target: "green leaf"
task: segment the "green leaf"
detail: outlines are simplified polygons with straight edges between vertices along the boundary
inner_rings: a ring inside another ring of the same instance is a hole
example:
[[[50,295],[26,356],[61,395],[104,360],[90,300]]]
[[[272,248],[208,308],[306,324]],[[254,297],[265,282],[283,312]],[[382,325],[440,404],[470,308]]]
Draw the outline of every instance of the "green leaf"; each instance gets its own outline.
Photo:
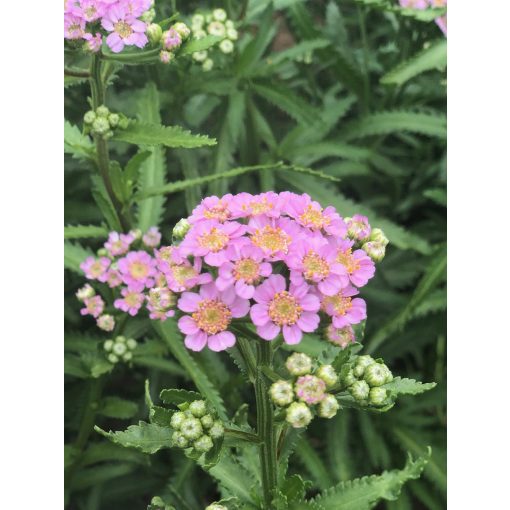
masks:
[[[331,486],[334,483],[330,472],[327,468],[322,458],[304,437],[302,437],[297,441],[296,454],[299,457],[305,468],[311,475],[317,487],[324,489]],[[337,508],[332,506],[327,508]]]
[[[415,395],[423,393],[435,387],[436,383],[435,382],[429,383],[423,383],[412,379],[397,377],[395,377],[392,382],[383,385],[383,387],[390,391],[395,395]]]
[[[202,399],[202,396],[197,392],[180,389],[163,389],[160,394],[161,400],[166,404],[172,404],[176,405],[176,406],[185,402],[191,402]]]
[[[143,163],[151,156],[152,152],[150,151],[141,151],[136,154],[130,159],[125,168],[124,173],[126,181],[130,181],[137,182],[141,168]]]
[[[74,244],[69,242],[64,242],[64,267],[73,271],[83,276],[83,273],[79,266],[86,258],[90,256],[94,256],[93,252],[89,248],[84,248],[78,244]]]
[[[123,129],[119,128],[114,133],[113,140],[121,141],[133,144],[149,146],[154,146],[161,145],[172,148],[194,148],[215,145],[217,141],[204,135],[195,135],[178,126],[166,126],[136,121],[130,121],[129,125]]]
[[[203,466],[204,469],[209,470],[216,465],[217,465],[221,457],[222,452],[222,448],[224,440],[222,436],[221,438],[215,440],[214,443],[213,448],[208,451],[204,457]]]
[[[78,159],[95,160],[95,146],[89,137],[81,133],[77,126],[72,126],[66,119],[64,122],[64,152],[69,154]]]
[[[98,378],[102,375],[108,373],[113,370],[114,366],[106,360],[103,354],[98,352],[85,352],[81,354],[81,360],[83,365],[93,378]]]
[[[314,50],[327,47],[331,44],[329,40],[317,38],[317,39],[305,40],[285,50],[270,54],[266,59],[266,63],[270,68],[274,67],[287,60],[295,60],[304,56],[308,53]],[[262,68],[260,72],[264,72],[264,68]]]
[[[438,69],[443,70],[447,62],[447,44],[446,39],[440,39],[418,53],[410,59],[400,64],[395,68],[383,76],[380,80],[382,84],[390,84],[401,85],[416,76],[426,71],[433,69]]]
[[[131,425],[125,431],[107,432],[95,425],[94,430],[115,443],[126,447],[130,447],[138,449],[145,453],[153,454],[161,449],[173,447],[171,437],[173,432],[170,427],[163,427],[154,424],[150,424],[140,421],[138,425]]]
[[[397,132],[410,132],[443,139],[446,137],[446,116],[436,112],[432,113],[418,112],[401,110],[379,112],[368,115],[345,125],[342,131],[342,138],[347,141],[372,136],[382,136]]]
[[[443,188],[436,188],[432,189],[424,190],[423,195],[426,197],[432,200],[439,205],[444,206],[448,205],[447,204],[447,194],[445,189]]]
[[[64,227],[64,239],[72,239],[95,238],[104,238],[108,235],[108,231],[105,227],[99,226],[90,225],[86,226],[80,225],[69,225]]]
[[[181,46],[177,54],[178,57],[189,55],[193,53],[206,50],[210,48],[222,40],[224,37],[208,35],[200,39],[193,39],[186,42]]]
[[[121,232],[122,230],[118,216],[101,178],[97,175],[91,176],[92,186],[92,195],[95,201],[110,229],[117,232]]]
[[[285,479],[281,487],[281,493],[285,496],[286,500],[290,503],[303,500],[305,495],[305,484],[303,480],[299,475],[295,474]]]
[[[133,417],[138,411],[138,406],[136,403],[117,397],[105,397],[102,401],[101,407],[98,412],[103,415],[110,418],[124,419],[128,419]]]
[[[429,459],[431,453],[429,447],[427,455],[414,460],[410,456],[403,470],[384,471],[381,475],[373,475],[346,482],[342,482],[335,487],[326,491],[309,502],[308,507],[314,509],[331,509],[336,508],[344,510],[371,510],[380,499],[392,501],[397,499],[404,484],[409,480],[419,478]]]

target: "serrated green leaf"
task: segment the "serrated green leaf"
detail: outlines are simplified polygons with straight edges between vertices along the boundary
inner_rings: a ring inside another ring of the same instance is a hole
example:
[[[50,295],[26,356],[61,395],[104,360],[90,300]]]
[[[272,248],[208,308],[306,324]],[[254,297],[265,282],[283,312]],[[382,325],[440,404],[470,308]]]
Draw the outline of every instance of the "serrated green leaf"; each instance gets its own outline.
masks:
[[[322,458],[317,451],[313,448],[305,437],[300,437],[297,442],[295,454],[299,457],[304,467],[310,474],[316,486],[321,489],[325,489],[333,484],[330,472],[327,468]]]
[[[154,424],[149,424],[140,420],[139,425],[131,425],[125,431],[107,432],[95,425],[94,430],[115,443],[125,447],[130,447],[138,449],[145,453],[153,454],[161,449],[173,447],[171,437],[173,432],[170,427],[164,427]]]
[[[269,55],[265,60],[268,66],[273,67],[287,60],[295,60],[304,56],[308,53],[314,50],[327,47],[331,44],[329,40],[317,38],[319,39],[314,39],[303,41],[287,49]],[[263,67],[258,73],[262,73],[265,71]]]
[[[383,385],[383,387],[390,391],[395,395],[415,395],[420,394],[433,388],[436,386],[436,382],[428,383],[423,383],[412,379],[397,377],[395,377],[392,382]]]
[[[72,239],[95,238],[105,238],[108,234],[108,230],[104,227],[100,226],[88,225],[87,226],[81,225],[69,225],[64,227],[64,239]]]
[[[66,120],[64,120],[64,152],[73,155],[74,158],[80,159],[93,160],[95,157],[95,148],[93,143],[89,137],[81,133],[77,126],[73,126]]]
[[[105,359],[104,355],[98,352],[89,351],[81,354],[81,360],[83,365],[90,375],[94,378],[98,378],[102,375],[108,373],[113,370],[114,366]]]
[[[165,404],[169,404],[178,405],[185,402],[191,402],[202,399],[202,396],[197,392],[180,389],[163,389],[160,393],[160,398]]]
[[[82,246],[76,243],[66,242],[64,244],[64,267],[73,271],[81,275],[83,275],[80,265],[87,257],[95,255],[90,249],[82,247]]]
[[[108,226],[112,231],[121,232],[122,230],[121,224],[114,206],[107,192],[104,184],[101,178],[97,175],[91,176],[92,186],[91,193]]]
[[[119,419],[128,419],[133,417],[138,411],[138,405],[134,402],[117,397],[110,396],[112,397],[105,397],[102,402],[98,412],[107,417]]]

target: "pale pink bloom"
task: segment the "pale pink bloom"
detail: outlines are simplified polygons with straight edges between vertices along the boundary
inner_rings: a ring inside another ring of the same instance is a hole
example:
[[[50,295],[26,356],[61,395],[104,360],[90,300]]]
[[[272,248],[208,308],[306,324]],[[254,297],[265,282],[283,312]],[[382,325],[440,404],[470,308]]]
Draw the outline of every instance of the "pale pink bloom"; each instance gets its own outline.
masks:
[[[129,315],[134,316],[137,314],[145,300],[144,294],[128,288],[123,288],[121,291],[122,298],[119,298],[114,301],[114,307],[123,311],[129,313]]]
[[[400,0],[400,6],[405,8],[409,8],[413,9],[422,10],[426,9],[428,6],[428,0]]]
[[[181,263],[175,264],[169,264],[164,272],[168,286],[173,292],[181,292],[189,290],[198,285],[203,285],[211,282],[214,279],[210,273],[201,273],[202,265],[202,259],[199,257],[195,257],[193,265],[187,259],[183,259]]]
[[[233,346],[236,340],[235,335],[227,330],[232,318],[244,317],[249,311],[249,301],[239,298],[232,287],[222,292],[218,291],[214,283],[201,286],[199,293],[184,292],[178,302],[179,310],[192,315],[185,315],[178,322],[179,330],[186,335],[185,340],[186,347],[194,351],[200,351],[207,345],[212,351],[221,351]]]
[[[340,240],[336,242],[337,253],[336,260],[344,266],[351,282],[358,287],[364,286],[375,274],[375,264],[365,251],[361,249],[356,250],[352,252],[353,241],[345,240]]]
[[[91,315],[95,318],[99,317],[102,313],[105,305],[103,299],[97,295],[92,297],[83,299],[85,307],[80,310],[81,315]]]
[[[305,375],[298,378],[295,384],[295,393],[300,400],[310,405],[316,404],[320,402],[324,399],[326,392],[326,383],[321,379],[313,375]]]
[[[257,329],[257,335],[266,340],[273,340],[283,328],[283,336],[286,344],[296,344],[301,341],[303,332],[312,332],[316,330],[320,321],[318,313],[320,306],[319,298],[315,295],[310,293],[310,288],[306,283],[300,286],[290,285],[289,291],[286,290],[286,282],[284,277],[280,275],[272,275],[257,287],[253,297],[257,304],[253,305],[250,311],[250,316]]]
[[[130,15],[134,17],[138,17],[149,9],[150,9],[152,3],[151,0],[117,0],[119,5],[123,7]]]
[[[122,279],[119,272],[115,269],[110,268],[106,273],[105,277],[105,281],[111,289],[117,287],[122,284]]]
[[[70,40],[74,40],[83,38],[85,31],[86,21],[82,18],[70,12],[64,14],[64,38]]]
[[[83,38],[86,42],[86,48],[92,53],[96,53],[101,49],[102,43],[102,34],[98,33],[94,35],[90,33],[86,33],[83,37]]]
[[[272,267],[270,263],[264,261],[264,256],[263,251],[248,243],[243,245],[239,244],[233,245],[228,248],[228,255],[229,261],[220,266],[216,283],[217,288],[222,291],[233,285],[238,296],[245,299],[251,299],[255,291],[255,285],[259,283],[263,277],[269,276],[272,271]]]
[[[231,215],[230,206],[233,198],[231,194],[228,194],[220,198],[216,196],[207,197],[192,211],[192,215],[188,219],[189,223],[193,224],[201,220],[216,220],[222,223],[230,219]]]
[[[306,282],[312,284],[316,284],[320,292],[326,295],[334,295],[349,284],[349,278],[345,267],[337,261],[337,249],[329,243],[326,239],[317,237],[304,237],[295,242],[290,253],[285,259],[285,261],[290,270],[290,279],[293,284],[300,285]]]
[[[160,245],[161,239],[161,234],[156,226],[149,228],[146,234],[143,235],[142,240],[145,246],[151,248],[155,248]]]
[[[181,36],[179,34],[175,29],[171,28],[163,33],[163,37],[162,39],[163,43],[163,47],[167,50],[172,50],[180,46],[182,42]]]
[[[97,318],[96,323],[99,328],[105,331],[109,332],[113,331],[113,330],[115,326],[115,320],[113,316],[108,314],[104,314]]]
[[[158,270],[164,273],[168,272],[170,265],[180,264],[187,260],[179,251],[178,247],[174,246],[164,246],[154,251],[154,255],[157,265]]]
[[[85,259],[80,265],[81,270],[85,273],[86,278],[102,282],[106,281],[106,274],[111,262],[107,257],[101,257],[97,258],[90,256]]]
[[[154,320],[159,320],[164,321],[169,317],[173,317],[175,314],[175,310],[171,309],[176,303],[175,295],[167,288],[163,287],[156,287],[151,289],[146,297],[147,299],[147,308],[150,313],[149,317]]]
[[[178,248],[183,255],[203,256],[206,263],[211,266],[218,267],[228,260],[226,250],[230,241],[240,238],[246,232],[246,227],[240,223],[234,222],[230,222],[220,223],[215,220],[205,220],[194,224]]]
[[[351,298],[359,293],[354,287],[350,286],[341,290],[336,296],[324,296],[321,305],[323,311],[332,317],[332,323],[335,328],[343,328],[350,325],[359,323],[366,318],[366,304],[364,300],[360,298]]]
[[[118,267],[122,280],[130,289],[139,291],[140,293],[145,288],[151,288],[154,284],[154,278],[157,274],[156,267],[156,262],[146,251],[132,251],[118,261]]]
[[[368,239],[371,233],[371,228],[367,216],[356,214],[347,221],[347,233],[350,238],[356,241],[362,241]]]
[[[231,213],[234,218],[254,217],[262,215],[277,218],[281,215],[284,199],[274,192],[270,191],[256,195],[252,195],[249,193],[243,192],[234,196],[230,204]]]
[[[78,6],[74,10],[75,14],[79,16],[88,22],[92,22],[97,20],[103,16],[106,12],[106,6],[99,0],[79,0]]]
[[[330,235],[340,237],[344,237],[347,232],[346,224],[337,212],[334,207],[328,207],[324,210],[319,203],[312,200],[310,196],[306,194],[301,195],[289,194],[288,199],[285,205],[285,212],[303,226],[313,230],[322,231]]]
[[[120,234],[117,232],[110,232],[107,241],[104,246],[108,252],[112,257],[123,255],[129,251],[130,246],[133,242],[134,238],[132,234]]]
[[[137,19],[124,8],[120,5],[113,5],[108,11],[102,19],[102,27],[110,33],[106,39],[106,43],[114,53],[118,53],[122,51],[126,45],[134,45],[142,49],[148,43],[148,39],[145,33],[146,29],[146,23]]]
[[[355,342],[355,335],[352,326],[348,325],[342,328],[335,328],[331,323],[326,329],[326,336],[329,341],[343,348],[347,347],[351,343]]]

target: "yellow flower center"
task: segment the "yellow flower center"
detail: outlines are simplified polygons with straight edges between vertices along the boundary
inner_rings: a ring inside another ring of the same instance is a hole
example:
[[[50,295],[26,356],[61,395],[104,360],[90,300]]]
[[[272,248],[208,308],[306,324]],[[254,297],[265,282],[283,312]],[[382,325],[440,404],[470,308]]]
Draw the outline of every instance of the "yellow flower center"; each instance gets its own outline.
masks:
[[[210,219],[216,219],[221,222],[225,221],[230,217],[230,213],[227,209],[227,205],[220,201],[214,207],[205,210],[203,214],[205,218]]]
[[[130,25],[123,21],[118,21],[118,22],[114,24],[114,28],[115,32],[119,34],[120,37],[124,39],[125,38],[129,37],[133,32],[133,30]]]
[[[184,285],[186,281],[196,276],[197,274],[194,268],[189,266],[176,265],[171,267],[171,270],[174,278],[179,285]]]
[[[302,312],[302,308],[298,303],[295,297],[293,297],[288,291],[283,291],[276,294],[269,305],[268,313],[272,321],[279,326],[290,326],[295,324],[298,320]]]
[[[90,272],[92,275],[92,276],[96,278],[100,276],[103,272],[103,268],[100,262],[98,261],[97,261],[93,263],[90,268]]]
[[[85,9],[84,11],[87,17],[91,18],[91,17],[95,16],[97,11],[96,7],[92,5]]]
[[[251,284],[259,280],[259,264],[252,259],[246,258],[248,259],[243,259],[236,262],[233,271],[234,278],[237,280],[243,279],[247,284]]]
[[[147,265],[140,262],[134,262],[129,265],[129,271],[132,277],[136,279],[140,279],[144,278],[148,275],[149,271],[149,269]]]
[[[289,245],[291,242],[291,237],[280,228],[274,228],[268,225],[267,225],[262,229],[257,229],[251,238],[253,243],[257,246],[272,253],[280,251],[287,255]]]
[[[199,245],[213,252],[217,252],[224,248],[227,244],[229,239],[228,235],[222,232],[215,227],[213,227],[210,232],[199,236],[198,241]]]
[[[325,296],[323,299],[323,303],[322,305],[324,310],[327,310],[328,308],[332,308],[335,315],[345,315],[352,307],[352,299],[349,297],[345,297],[340,294],[333,296]]]
[[[304,213],[299,216],[299,221],[305,226],[313,228],[320,229],[326,226],[330,223],[330,218],[324,217],[322,213],[322,209],[315,209],[312,205],[308,205]]]
[[[200,329],[204,331],[209,335],[213,335],[226,330],[231,321],[232,314],[226,305],[218,300],[206,299],[200,303],[197,311],[192,314],[192,317]]]
[[[137,293],[131,292],[133,293],[129,293],[124,297],[124,301],[131,307],[137,306],[139,303],[139,296]]]
[[[348,250],[343,251],[339,251],[336,258],[336,261],[344,265],[348,273],[351,274],[360,268],[360,262],[353,256],[351,248],[346,249]]]
[[[172,254],[174,250],[174,248],[170,246],[166,247],[163,247],[159,250],[158,255],[160,259],[169,262],[171,262],[172,258]]]
[[[319,277],[322,279],[326,278],[330,273],[329,265],[325,259],[317,254],[311,250],[304,256],[303,261],[304,273],[305,279],[310,280],[314,278]]]
[[[253,201],[249,203],[249,206],[244,205],[243,208],[245,210],[250,209],[253,215],[258,215],[263,214],[269,212],[273,208],[273,204],[269,202],[265,196],[262,200],[258,201]]]

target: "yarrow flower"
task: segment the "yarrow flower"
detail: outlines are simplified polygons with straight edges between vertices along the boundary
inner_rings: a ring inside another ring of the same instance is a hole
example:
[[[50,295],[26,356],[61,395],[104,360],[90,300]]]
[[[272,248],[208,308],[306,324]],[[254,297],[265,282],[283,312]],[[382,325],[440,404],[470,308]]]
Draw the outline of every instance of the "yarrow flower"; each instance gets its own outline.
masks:
[[[109,8],[108,12],[102,19],[101,23],[103,28],[110,33],[106,39],[106,43],[114,53],[118,53],[122,51],[126,45],[134,45],[142,49],[148,42],[148,38],[145,32],[147,27],[146,23],[138,19],[131,13],[134,11],[125,4],[120,3]]]
[[[133,290],[129,290],[129,288],[123,288],[121,291],[122,298],[116,299],[114,303],[115,308],[119,309],[128,313],[132,316],[138,315],[137,314],[145,300],[145,296],[140,292]]]
[[[130,234],[120,234],[116,232],[110,232],[109,235],[108,240],[105,244],[105,247],[108,251],[109,255],[113,257],[117,256],[122,255],[128,252],[130,245],[134,242],[134,237]]]
[[[93,280],[98,280],[102,282],[106,281],[106,274],[111,262],[108,258],[104,257],[96,258],[91,256],[86,259],[80,266],[80,267],[85,274],[86,278]]]
[[[81,315],[90,315],[95,318],[99,317],[102,313],[105,305],[103,299],[99,296],[92,296],[94,297],[85,298],[83,301],[85,307],[80,310]]]
[[[123,282],[130,288],[135,290],[142,291],[145,287],[149,288],[154,285],[154,278],[156,275],[156,262],[146,251],[137,251],[135,252],[131,252],[118,261],[118,267]]]

